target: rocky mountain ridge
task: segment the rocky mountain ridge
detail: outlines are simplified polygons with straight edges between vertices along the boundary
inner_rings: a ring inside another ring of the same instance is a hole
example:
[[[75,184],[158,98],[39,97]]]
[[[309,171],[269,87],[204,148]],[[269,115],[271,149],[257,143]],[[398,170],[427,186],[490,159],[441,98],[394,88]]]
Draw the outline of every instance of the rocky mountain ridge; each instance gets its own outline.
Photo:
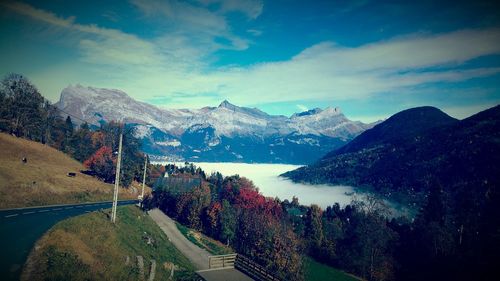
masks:
[[[329,151],[346,143],[372,125],[349,120],[338,108],[314,109],[287,117],[282,115],[270,115],[256,108],[240,107],[225,100],[218,107],[206,107],[198,109],[176,109],[162,108],[132,99],[124,92],[119,90],[105,89],[75,85],[63,89],[60,100],[56,105],[61,109],[95,125],[114,120],[121,121],[136,128],[136,135],[143,140],[144,150],[151,155],[170,157],[174,159],[197,161],[277,162],[282,163],[308,163],[322,156]]]

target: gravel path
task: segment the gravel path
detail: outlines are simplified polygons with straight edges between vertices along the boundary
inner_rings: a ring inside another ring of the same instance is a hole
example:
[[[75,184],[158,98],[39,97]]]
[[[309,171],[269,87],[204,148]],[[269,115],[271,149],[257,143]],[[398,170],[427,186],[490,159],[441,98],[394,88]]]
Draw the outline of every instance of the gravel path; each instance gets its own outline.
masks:
[[[178,250],[190,260],[196,268],[198,270],[203,270],[208,269],[208,257],[210,254],[205,250],[200,248],[188,240],[178,229],[173,220],[166,215],[159,209],[154,209],[147,212],[150,216],[158,225],[163,231]]]

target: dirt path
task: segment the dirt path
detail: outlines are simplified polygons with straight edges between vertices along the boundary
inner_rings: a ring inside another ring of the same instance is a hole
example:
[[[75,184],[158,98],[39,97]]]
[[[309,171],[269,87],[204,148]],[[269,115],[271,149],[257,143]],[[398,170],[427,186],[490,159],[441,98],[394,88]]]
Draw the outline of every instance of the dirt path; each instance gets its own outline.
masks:
[[[177,249],[191,261],[197,270],[203,270],[208,269],[208,256],[211,256],[207,251],[200,248],[188,240],[178,229],[174,221],[158,209],[154,209],[148,212],[148,213],[153,220],[154,220],[167,236]]]

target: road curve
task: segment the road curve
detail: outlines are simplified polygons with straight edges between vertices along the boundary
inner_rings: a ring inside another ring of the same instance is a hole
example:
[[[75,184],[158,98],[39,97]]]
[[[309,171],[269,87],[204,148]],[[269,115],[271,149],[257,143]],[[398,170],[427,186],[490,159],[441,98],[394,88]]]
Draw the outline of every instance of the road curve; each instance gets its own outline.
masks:
[[[106,209],[111,207],[112,203],[110,200],[105,202],[99,202],[75,204],[56,205],[35,207],[8,209],[0,209],[0,275],[2,280],[18,280],[23,266],[30,251],[37,240],[49,229],[56,223],[66,218],[82,214],[101,209]],[[137,200],[125,200],[119,201],[118,205],[135,204]]]

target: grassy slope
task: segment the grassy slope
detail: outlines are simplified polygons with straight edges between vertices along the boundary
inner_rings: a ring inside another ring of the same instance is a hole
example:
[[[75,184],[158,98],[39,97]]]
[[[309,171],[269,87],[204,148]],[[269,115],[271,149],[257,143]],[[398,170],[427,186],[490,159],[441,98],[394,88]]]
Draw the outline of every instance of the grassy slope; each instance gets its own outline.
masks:
[[[210,253],[214,255],[231,254],[235,252],[229,247],[220,242],[209,237],[199,232],[182,225],[182,224],[176,222],[176,225],[179,230],[186,238],[199,247],[206,250]]]
[[[0,208],[7,208],[81,202],[111,200],[113,185],[104,183],[90,176],[80,173],[80,171],[85,169],[83,165],[62,152],[39,143],[14,137],[0,132]],[[138,194],[133,194],[127,190],[121,189],[120,199],[136,199]],[[77,173],[76,177],[71,178],[67,176],[68,171]],[[20,159],[27,157],[28,162],[24,165]]]
[[[324,264],[317,262],[313,258],[306,257],[304,261],[305,275],[305,279],[308,281],[332,280],[339,281],[356,281],[363,280],[354,277],[344,272]]]
[[[111,224],[108,217],[109,210],[82,215],[61,221],[45,234],[36,244],[29,257],[22,274],[21,280],[139,280],[139,270],[137,266],[136,256],[143,256],[146,276],[149,276],[150,260],[156,260],[156,280],[167,280],[170,274],[167,264],[175,264],[179,269],[174,273],[175,280],[191,280],[194,276],[192,264],[168,241],[166,236],[156,224],[145,214],[134,206],[118,207],[116,226]],[[148,245],[144,237],[144,232],[155,240],[153,245]],[[130,257],[130,264],[126,265],[126,256]]]

